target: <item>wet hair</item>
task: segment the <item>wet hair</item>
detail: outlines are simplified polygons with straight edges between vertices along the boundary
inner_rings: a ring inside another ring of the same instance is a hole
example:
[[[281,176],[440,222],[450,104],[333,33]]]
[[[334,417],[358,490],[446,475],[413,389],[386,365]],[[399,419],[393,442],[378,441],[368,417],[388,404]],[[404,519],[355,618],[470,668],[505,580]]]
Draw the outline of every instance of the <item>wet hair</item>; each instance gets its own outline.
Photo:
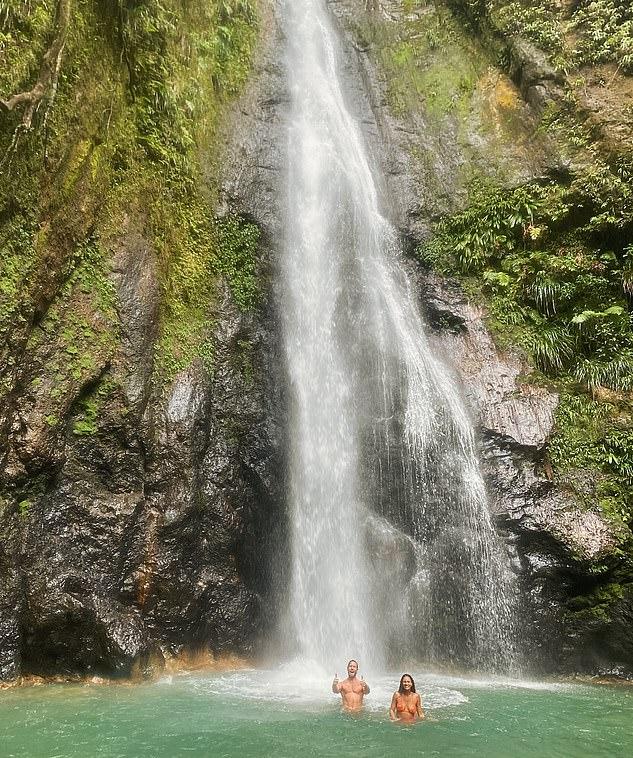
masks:
[[[413,677],[409,674],[404,673],[401,677],[398,692],[402,695],[405,691],[403,685],[403,681],[405,677],[407,677],[411,680],[412,684],[411,692],[416,693],[415,683]]]
[[[358,668],[358,662],[354,659],[350,659],[347,664],[347,668],[346,666],[347,669],[351,663],[356,663],[356,664]]]

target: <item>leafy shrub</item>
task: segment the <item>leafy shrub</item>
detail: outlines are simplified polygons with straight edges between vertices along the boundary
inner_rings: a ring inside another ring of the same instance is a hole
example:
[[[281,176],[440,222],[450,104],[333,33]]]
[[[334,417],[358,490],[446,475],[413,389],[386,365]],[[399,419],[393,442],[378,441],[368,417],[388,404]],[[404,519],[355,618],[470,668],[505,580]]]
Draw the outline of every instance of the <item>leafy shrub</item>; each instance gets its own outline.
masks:
[[[626,299],[631,280],[631,246],[623,247],[623,231],[633,226],[632,189],[619,168],[614,171],[599,161],[565,186],[552,182],[527,184],[508,191],[480,183],[473,188],[471,204],[466,210],[439,222],[435,236],[418,251],[423,260],[443,273],[480,275],[480,289],[490,297],[491,313],[497,323],[515,330],[515,339],[527,350],[539,370],[554,377],[576,381],[593,390],[600,386],[625,391],[632,388],[633,323]]]
[[[610,62],[614,63],[626,73],[633,72],[633,5],[621,0],[578,0],[567,8],[561,3],[550,0],[461,0],[448,0],[453,8],[479,27],[488,23],[507,36],[522,35],[551,55],[553,63],[558,67],[566,70],[572,66]]]
[[[572,25],[579,37],[575,53],[579,64],[610,62],[614,62],[627,73],[633,72],[633,5],[621,0],[581,0],[577,3],[572,20]]]
[[[499,27],[509,35],[520,34],[531,40],[543,50],[553,53],[561,53],[563,48],[563,38],[560,11],[552,7],[550,3],[545,4],[518,2],[502,3],[501,5],[491,4],[494,19]]]

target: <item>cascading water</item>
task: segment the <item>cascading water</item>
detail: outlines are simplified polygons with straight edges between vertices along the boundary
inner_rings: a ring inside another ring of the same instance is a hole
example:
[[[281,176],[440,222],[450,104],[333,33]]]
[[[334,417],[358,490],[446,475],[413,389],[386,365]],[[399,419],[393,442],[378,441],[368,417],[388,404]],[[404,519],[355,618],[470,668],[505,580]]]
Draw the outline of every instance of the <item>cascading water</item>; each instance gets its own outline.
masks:
[[[376,668],[405,658],[507,670],[512,661],[512,590],[506,561],[491,524],[472,426],[453,373],[431,352],[413,293],[400,264],[397,235],[380,211],[378,194],[361,132],[346,106],[339,76],[340,46],[322,0],[287,0],[284,7],[291,106],[289,130],[288,216],[285,248],[282,263],[283,324],[291,400],[289,480],[292,564],[288,613],[284,626],[288,649],[335,669],[350,656]]]

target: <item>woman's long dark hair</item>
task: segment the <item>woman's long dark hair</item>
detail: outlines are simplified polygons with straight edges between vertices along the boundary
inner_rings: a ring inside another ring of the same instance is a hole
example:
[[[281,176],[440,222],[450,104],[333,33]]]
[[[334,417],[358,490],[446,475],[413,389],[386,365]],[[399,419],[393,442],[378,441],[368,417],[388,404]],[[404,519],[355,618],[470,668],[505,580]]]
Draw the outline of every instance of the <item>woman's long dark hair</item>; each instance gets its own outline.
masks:
[[[405,691],[403,687],[403,679],[408,676],[411,680],[412,684],[411,692],[416,693],[415,683],[413,677],[409,674],[404,673],[401,678],[398,691],[400,694],[404,694]]]

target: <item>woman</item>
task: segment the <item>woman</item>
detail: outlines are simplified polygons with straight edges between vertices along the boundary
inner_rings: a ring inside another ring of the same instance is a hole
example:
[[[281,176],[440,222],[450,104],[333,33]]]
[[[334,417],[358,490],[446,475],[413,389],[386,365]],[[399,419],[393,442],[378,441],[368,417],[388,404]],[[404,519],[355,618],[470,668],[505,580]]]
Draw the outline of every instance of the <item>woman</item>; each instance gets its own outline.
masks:
[[[391,720],[406,723],[411,723],[425,718],[421,703],[420,697],[416,692],[414,680],[409,674],[402,674],[398,691],[393,694],[389,714]]]

